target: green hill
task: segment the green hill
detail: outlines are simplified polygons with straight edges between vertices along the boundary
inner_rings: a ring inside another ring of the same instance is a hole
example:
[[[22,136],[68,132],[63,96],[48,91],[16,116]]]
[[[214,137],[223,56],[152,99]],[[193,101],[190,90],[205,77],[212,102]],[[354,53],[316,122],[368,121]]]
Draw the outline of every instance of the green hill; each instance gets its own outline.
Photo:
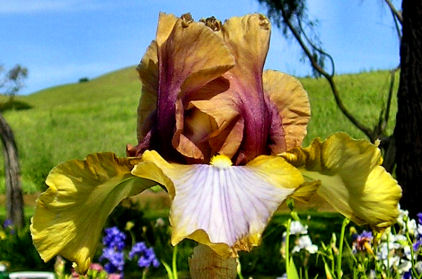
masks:
[[[43,182],[50,169],[60,162],[75,158],[83,159],[89,153],[105,151],[112,151],[124,157],[126,143],[136,144],[136,110],[140,94],[141,85],[134,67],[129,67],[99,77],[88,82],[64,85],[46,89],[27,96],[21,96],[17,99],[27,103],[33,107],[27,110],[7,111],[3,114],[14,130],[19,149],[23,184],[25,192],[36,192],[43,186]],[[380,109],[386,101],[387,90],[389,85],[388,72],[379,71],[352,75],[343,75],[336,78],[346,106],[363,122],[372,124],[376,123]],[[310,97],[312,109],[312,119],[310,123],[305,144],[309,143],[312,138],[319,136],[323,138],[337,131],[344,131],[356,138],[364,138],[364,135],[360,132],[344,117],[335,104],[327,83],[324,79],[305,78],[301,80]],[[388,130],[392,131],[396,108],[395,99]],[[0,192],[4,192],[4,179],[0,179]],[[0,174],[4,177],[2,168]]]

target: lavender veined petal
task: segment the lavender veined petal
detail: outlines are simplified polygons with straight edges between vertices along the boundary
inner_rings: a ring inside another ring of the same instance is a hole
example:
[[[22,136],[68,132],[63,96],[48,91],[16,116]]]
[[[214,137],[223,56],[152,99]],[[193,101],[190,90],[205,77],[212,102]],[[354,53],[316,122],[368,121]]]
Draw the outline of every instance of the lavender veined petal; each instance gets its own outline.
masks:
[[[165,186],[169,191],[173,201],[170,214],[170,222],[173,228],[172,245],[176,244],[185,238],[190,238],[200,243],[207,245],[222,256],[234,255],[240,250],[248,250],[259,244],[261,235],[273,213],[286,198],[294,192],[305,181],[298,170],[286,162],[283,158],[274,156],[260,156],[244,166],[216,165],[212,159],[212,165],[201,164],[187,165],[168,163],[155,151],[147,151],[142,155],[142,161],[132,171],[133,175],[153,180]],[[225,162],[230,163],[228,156],[218,155],[225,158]]]

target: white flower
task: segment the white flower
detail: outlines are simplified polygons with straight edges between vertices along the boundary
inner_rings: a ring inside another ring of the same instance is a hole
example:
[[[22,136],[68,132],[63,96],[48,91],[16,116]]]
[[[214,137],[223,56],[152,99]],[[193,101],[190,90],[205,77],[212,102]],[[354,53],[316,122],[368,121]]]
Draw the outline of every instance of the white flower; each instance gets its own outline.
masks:
[[[316,245],[312,244],[312,242],[309,236],[308,235],[305,235],[300,237],[299,238],[297,241],[297,243],[295,246],[292,251],[292,253],[296,253],[303,249],[307,250],[308,252],[312,254],[317,252],[318,248]]]
[[[382,260],[386,260],[388,256],[389,251],[387,245],[388,244],[384,242],[380,244],[377,251],[377,257]]]
[[[165,226],[165,222],[163,218],[159,217],[161,218],[157,218],[155,223],[155,227],[161,227]]]
[[[410,270],[412,266],[410,261],[402,260],[400,265],[398,266],[398,270],[400,274],[402,274]]]
[[[417,230],[417,224],[415,220],[413,219],[409,219],[407,223],[407,227],[409,234],[414,235],[416,234]]]
[[[412,259],[411,250],[410,246],[406,246],[402,247],[404,248],[404,253],[407,259],[410,260]]]
[[[390,267],[395,266],[397,267],[399,265],[400,261],[400,257],[396,256],[391,257],[389,259],[389,263]],[[387,267],[387,262],[385,259],[384,263]]]
[[[422,274],[422,261],[417,261],[419,262],[416,262],[415,266],[418,272]]]
[[[406,210],[399,209],[399,215],[397,219],[397,221],[401,227],[405,227],[405,223],[404,220],[405,218],[408,219],[408,211]]]
[[[400,262],[400,258],[399,257],[394,255],[393,257],[390,252],[391,250],[392,252],[391,243],[388,246],[386,242],[382,242],[379,246],[377,250],[377,255],[378,259],[382,260],[383,264],[387,267],[398,266]]]
[[[290,235],[291,235],[307,234],[308,233],[307,229],[308,227],[306,224],[305,226],[299,221],[292,221],[290,227]]]

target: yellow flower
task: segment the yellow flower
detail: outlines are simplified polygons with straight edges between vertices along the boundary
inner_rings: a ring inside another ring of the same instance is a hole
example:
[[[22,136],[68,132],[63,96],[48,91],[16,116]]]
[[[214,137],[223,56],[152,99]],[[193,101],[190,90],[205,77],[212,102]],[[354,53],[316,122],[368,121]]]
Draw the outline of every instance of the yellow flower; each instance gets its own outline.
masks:
[[[223,24],[214,18],[194,22],[188,14],[180,18],[161,13],[156,38],[149,47],[138,68],[142,84],[142,93],[138,111],[138,146],[127,146],[128,158],[117,158],[113,153],[99,153],[90,155],[83,161],[75,160],[64,163],[51,170],[46,182],[50,188],[40,196],[31,227],[34,243],[45,261],[59,254],[77,263],[79,271],[86,272],[91,261],[106,218],[122,199],[140,192],[158,183],[166,188],[172,200],[170,220],[173,229],[172,244],[176,244],[186,237],[206,245],[223,257],[236,256],[239,250],[248,250],[259,244],[262,233],[275,210],[289,197],[304,201],[318,194],[340,212],[360,225],[366,223],[379,230],[395,222],[401,190],[394,179],[381,166],[380,151],[376,146],[365,141],[357,141],[340,132],[323,141],[315,140],[308,148],[300,148],[310,116],[308,96],[300,83],[293,77],[274,71],[263,71],[270,35],[270,23],[265,16],[257,14],[231,18]]]

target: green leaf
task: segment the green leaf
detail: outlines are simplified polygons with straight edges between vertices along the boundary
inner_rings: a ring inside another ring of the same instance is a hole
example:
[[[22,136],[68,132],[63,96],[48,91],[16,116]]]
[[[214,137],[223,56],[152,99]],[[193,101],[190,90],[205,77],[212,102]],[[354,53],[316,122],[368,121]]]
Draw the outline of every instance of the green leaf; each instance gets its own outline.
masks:
[[[290,279],[299,279],[299,276],[296,267],[294,263],[293,258],[290,258],[289,263],[288,269],[286,273],[287,273],[287,277]]]

